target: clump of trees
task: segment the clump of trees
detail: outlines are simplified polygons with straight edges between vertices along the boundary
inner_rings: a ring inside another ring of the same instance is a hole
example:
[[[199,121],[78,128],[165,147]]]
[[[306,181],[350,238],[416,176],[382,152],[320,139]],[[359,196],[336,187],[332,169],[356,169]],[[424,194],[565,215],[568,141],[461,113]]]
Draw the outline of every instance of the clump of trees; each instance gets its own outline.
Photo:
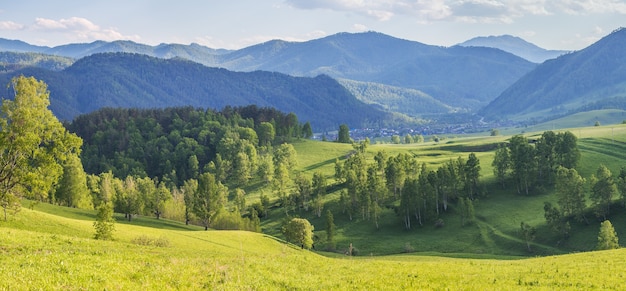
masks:
[[[54,186],[62,175],[64,166],[73,163],[79,154],[82,141],[75,135],[67,131],[49,109],[49,93],[46,84],[31,77],[18,76],[11,80],[10,87],[14,92],[15,98],[11,100],[3,99],[0,114],[0,204],[4,211],[4,216],[6,221],[7,210],[19,208],[19,198],[24,197],[39,200],[47,199]]]
[[[385,151],[379,151],[374,158],[374,163],[367,163],[363,151],[357,150],[342,163],[338,159],[335,164],[335,178],[346,187],[340,194],[340,204],[342,212],[348,215],[350,221],[358,215],[363,220],[372,221],[378,229],[383,208],[393,208],[401,218],[406,229],[411,229],[413,224],[423,225],[427,221],[436,222],[445,211],[448,211],[450,202],[457,201],[457,211],[464,214],[462,224],[472,223],[474,217],[474,213],[472,201],[481,195],[480,170],[480,163],[475,153],[470,153],[467,160],[460,157],[456,160],[450,160],[436,170],[428,169],[425,163],[421,163],[414,157],[404,153],[389,157]],[[399,206],[394,206],[395,202],[399,202]]]
[[[541,188],[555,183],[556,174],[559,167],[563,167],[567,169],[572,169],[576,167],[580,158],[580,153],[577,146],[577,137],[570,132],[556,133],[550,131],[545,131],[539,139],[530,141],[522,135],[517,135],[512,137],[506,146],[500,146],[496,151],[492,165],[496,179],[505,187],[508,180],[512,180],[516,188],[518,194],[530,195],[532,191],[537,191]]]

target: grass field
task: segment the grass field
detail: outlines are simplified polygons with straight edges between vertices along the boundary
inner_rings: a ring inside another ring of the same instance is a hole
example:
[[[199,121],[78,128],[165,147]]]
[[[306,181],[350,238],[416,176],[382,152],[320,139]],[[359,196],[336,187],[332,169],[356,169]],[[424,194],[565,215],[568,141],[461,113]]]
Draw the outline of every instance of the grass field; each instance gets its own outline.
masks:
[[[477,224],[462,227],[454,206],[441,216],[446,226],[439,229],[429,223],[407,231],[398,216],[390,209],[385,209],[381,217],[381,228],[377,230],[372,222],[355,217],[351,222],[346,214],[342,214],[338,202],[338,192],[330,193],[326,198],[325,208],[333,212],[338,229],[336,238],[338,251],[345,250],[351,242],[363,255],[386,255],[403,253],[409,245],[416,253],[431,252],[447,254],[484,254],[516,256],[550,255],[593,250],[595,246],[600,222],[590,213],[590,224],[572,223],[572,233],[570,239],[564,241],[550,231],[545,223],[543,207],[545,201],[557,204],[551,188],[527,196],[516,194],[514,190],[502,188],[493,182],[492,163],[495,145],[504,141],[511,136],[493,136],[485,135],[451,136],[438,143],[431,142],[407,145],[378,144],[372,145],[367,149],[366,155],[371,161],[378,150],[384,150],[390,157],[399,153],[408,153],[435,170],[441,163],[460,157],[466,158],[472,151],[480,159],[481,177],[486,195],[475,202]],[[626,166],[626,124],[611,125],[576,128],[569,130],[579,138],[579,146],[582,156],[578,172],[587,179],[594,174],[600,164],[605,164],[616,176],[622,166]],[[335,158],[344,158],[353,148],[347,145],[309,141],[302,141],[294,144],[298,153],[299,169],[308,175],[321,170],[333,182]],[[532,252],[528,252],[519,234],[520,225],[522,221],[536,227],[538,232],[532,247]],[[622,240],[626,240],[626,210],[616,205],[611,220]],[[270,213],[270,219],[263,222],[264,232],[280,237],[280,227],[284,213],[278,211]],[[308,218],[316,228],[316,234],[322,244],[325,238],[324,218],[318,218],[309,212],[298,211],[292,215]],[[541,132],[528,132],[524,135],[531,139],[540,137]]]
[[[97,289],[118,290],[190,290],[207,289],[230,290],[405,290],[409,289],[494,290],[528,289],[547,290],[623,290],[626,286],[626,250],[590,252],[596,246],[599,223],[591,214],[590,224],[573,223],[570,239],[564,241],[552,233],[545,224],[543,205],[544,201],[556,202],[551,188],[528,196],[518,195],[493,183],[491,164],[494,145],[506,140],[508,136],[491,137],[484,135],[446,137],[442,142],[407,145],[371,145],[366,152],[370,160],[378,150],[385,150],[390,156],[408,152],[432,168],[452,159],[474,152],[480,158],[485,195],[475,202],[477,222],[463,227],[453,205],[442,217],[446,226],[439,228],[427,223],[407,231],[396,214],[388,208],[383,211],[378,230],[373,223],[357,216],[351,221],[339,210],[337,187],[325,197],[325,208],[335,213],[337,252],[322,252],[325,239],[324,219],[302,211],[291,214],[308,218],[315,227],[317,252],[304,251],[280,240],[280,227],[286,216],[282,210],[274,209],[262,223],[265,234],[236,231],[204,231],[199,227],[168,220],[138,217],[129,223],[118,213],[114,242],[93,240],[95,212],[26,201],[21,211],[0,222],[0,290],[93,290]],[[579,139],[582,158],[578,171],[587,179],[601,164],[606,164],[615,176],[626,162],[626,125],[608,125],[572,129]],[[299,140],[294,145],[298,153],[298,171],[310,176],[317,171],[324,173],[332,185],[335,159],[343,159],[353,148],[349,145]],[[610,218],[622,242],[626,239],[626,210],[616,204]],[[521,220],[536,227],[537,233],[530,253],[518,233]],[[341,253],[352,243],[359,255],[349,258]],[[251,190],[249,204],[260,194]],[[528,132],[527,137],[539,136],[540,132]]]
[[[495,259],[489,256],[478,256],[467,258],[452,258],[433,255],[410,255],[345,257],[336,254],[328,257],[294,247],[266,235],[237,231],[204,231],[175,222],[150,218],[139,218],[132,224],[116,223],[115,241],[99,241],[91,239],[93,212],[40,204],[32,210],[25,208],[6,222],[0,222],[0,288],[4,290],[193,290],[203,289],[234,290],[403,290],[411,289],[496,290],[526,289],[545,290],[626,289],[624,250],[583,253],[527,259]],[[162,247],[133,244],[137,237],[158,237],[169,242]]]

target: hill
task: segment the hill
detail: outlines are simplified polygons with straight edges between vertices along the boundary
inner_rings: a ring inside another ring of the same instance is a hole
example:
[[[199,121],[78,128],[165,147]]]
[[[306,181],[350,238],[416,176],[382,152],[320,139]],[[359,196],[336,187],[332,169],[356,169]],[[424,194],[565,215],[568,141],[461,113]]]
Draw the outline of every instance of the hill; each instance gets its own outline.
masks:
[[[336,81],[328,76],[321,75],[313,78],[305,77],[294,77],[278,73],[257,71],[246,73],[206,67],[200,64],[180,59],[160,59],[137,54],[109,53],[89,56],[81,59],[63,71],[57,72],[35,68],[28,68],[0,75],[0,83],[7,84],[12,76],[21,74],[35,77],[46,82],[51,93],[51,109],[61,119],[70,120],[79,114],[90,112],[103,107],[114,107],[157,108],[177,106],[187,106],[220,109],[226,106],[241,106],[254,104],[260,107],[274,107],[285,112],[294,112],[303,122],[310,121],[315,130],[335,129],[342,123],[358,126],[381,123],[388,117],[387,113],[367,105],[358,100]]]
[[[535,63],[542,63],[547,60],[555,58],[567,53],[567,51],[555,50],[548,50],[526,41],[521,38],[509,35],[501,35],[499,36],[476,37],[459,44],[459,46],[470,47],[487,47],[496,48],[513,54]]]
[[[36,67],[54,71],[60,71],[70,66],[75,60],[71,58],[44,54],[40,53],[26,52],[21,53],[17,52],[6,52],[0,52],[0,72],[9,72],[28,67]]]
[[[499,50],[488,48],[447,47],[434,46],[412,41],[396,38],[376,32],[355,33],[341,33],[305,42],[288,42],[277,40],[249,47],[219,56],[220,66],[239,71],[263,70],[280,72],[292,75],[309,76],[320,74],[327,74],[332,77],[367,82],[372,82],[418,90],[422,91],[448,106],[474,110],[485,105],[511,84],[535,66],[530,62]]]
[[[435,99],[431,96],[418,90],[392,86],[378,83],[353,81],[346,79],[338,79],[339,82],[358,99],[368,104],[372,104],[378,106],[386,111],[402,113],[407,115],[420,117],[426,115],[441,114],[454,112],[461,108],[455,108]]]
[[[189,45],[163,44],[156,46],[150,46],[129,41],[105,42],[101,41],[85,44],[71,44],[50,48],[32,46],[31,51],[74,58],[80,58],[97,53],[112,52],[138,53],[161,58],[182,58],[213,67],[219,67],[234,71],[251,72],[259,70],[283,73],[288,75],[313,77],[322,74],[335,78],[347,79],[364,82],[371,82],[412,89],[419,90],[447,106],[469,110],[475,110],[489,103],[505,89],[523,75],[534,68],[536,65],[521,58],[499,50],[490,48],[462,47],[458,46],[449,48],[424,44],[418,42],[395,38],[381,33],[367,32],[365,33],[341,33],[322,38],[304,42],[290,42],[275,40],[233,51],[213,49],[194,44]],[[17,51],[24,51],[29,48],[24,42],[19,45],[11,45],[14,41],[4,40],[5,46],[0,41],[0,50]],[[395,105],[382,103],[383,107],[392,107]],[[414,108],[420,103],[408,103]]]
[[[478,113],[489,119],[507,119],[526,120],[530,119],[545,120],[584,110],[607,109],[625,109],[626,87],[626,54],[622,48],[626,45],[626,29],[619,29],[583,50],[564,55],[556,59],[547,61],[523,77],[508,88],[496,99]]]
[[[378,257],[342,257],[330,258],[292,246],[270,236],[240,231],[203,231],[170,221],[139,218],[128,224],[119,214],[113,241],[99,241],[92,239],[95,212],[41,204],[37,204],[4,221],[0,221],[3,262],[0,274],[0,288],[14,290],[41,289],[212,289],[237,290],[244,289],[335,290],[342,289],[359,290],[383,289],[387,290],[428,289],[462,289],[468,286],[479,289],[543,288],[564,290],[603,289],[621,290],[626,287],[621,275],[626,266],[625,249],[516,260],[501,258],[452,258],[412,254]]]

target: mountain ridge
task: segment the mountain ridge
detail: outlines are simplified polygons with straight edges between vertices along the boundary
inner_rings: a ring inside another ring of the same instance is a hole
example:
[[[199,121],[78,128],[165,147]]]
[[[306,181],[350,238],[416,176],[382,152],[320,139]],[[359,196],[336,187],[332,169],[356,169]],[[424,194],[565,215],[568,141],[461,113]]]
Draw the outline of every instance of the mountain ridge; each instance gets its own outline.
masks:
[[[458,45],[467,47],[471,46],[488,47],[500,49],[518,56],[535,63],[542,63],[549,59],[553,59],[569,52],[570,51],[558,50],[550,50],[542,48],[519,37],[504,34],[506,35],[492,36],[484,36],[476,37],[458,44]]]
[[[101,53],[80,59],[66,69],[58,72],[36,68],[28,68],[0,75],[0,82],[8,83],[11,77],[22,74],[35,77],[46,82],[51,93],[51,109],[61,119],[70,120],[79,114],[90,112],[103,107],[122,107],[153,108],[187,106],[218,109],[228,106],[242,106],[254,104],[260,107],[273,107],[284,112],[294,112],[302,121],[309,121],[318,130],[332,130],[342,123],[364,126],[369,123],[380,124],[390,115],[359,101],[335,80],[325,75],[314,77],[294,77],[279,73],[259,71],[253,72],[235,72],[220,68],[211,68],[187,60],[177,59],[161,59],[138,54],[118,53]]]
[[[626,98],[626,53],[622,50],[626,45],[626,29],[620,28],[585,49],[567,54],[555,59],[547,61],[539,66],[516,82],[488,105],[479,111],[479,114],[491,119],[500,118],[508,118],[525,119],[540,118],[544,119],[575,111],[584,106],[617,97]]]
[[[212,67],[220,67],[235,71],[247,72],[260,70],[277,72],[295,76],[305,76],[312,77],[322,74],[335,78],[349,79],[364,82],[371,82],[419,90],[452,107],[459,107],[470,111],[478,109],[497,97],[501,92],[536,65],[517,56],[493,48],[469,48],[433,46],[414,41],[398,38],[377,32],[365,32],[363,33],[340,33],[304,42],[290,42],[279,40],[274,40],[233,51],[216,50],[197,45],[170,45],[148,46],[129,41],[101,42],[94,42],[87,44],[72,44],[46,49],[47,53],[59,54],[76,58],[92,53],[107,52],[125,52],[140,53],[163,58],[182,57]],[[490,86],[479,86],[482,82]],[[4,49],[0,41],[0,50]]]

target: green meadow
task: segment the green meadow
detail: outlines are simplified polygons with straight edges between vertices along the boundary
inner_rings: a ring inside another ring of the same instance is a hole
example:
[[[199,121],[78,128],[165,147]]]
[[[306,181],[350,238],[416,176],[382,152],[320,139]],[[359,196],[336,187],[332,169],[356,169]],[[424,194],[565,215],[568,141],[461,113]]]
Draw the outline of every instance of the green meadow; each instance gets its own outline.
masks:
[[[349,145],[311,141],[299,141],[294,144],[298,154],[298,171],[310,176],[318,170],[328,178],[330,192],[326,195],[324,209],[335,213],[337,251],[325,252],[324,217],[318,218],[310,212],[296,211],[295,215],[308,218],[315,227],[316,250],[308,251],[284,242],[279,230],[285,215],[281,209],[273,209],[262,223],[264,234],[239,231],[217,231],[168,220],[141,216],[128,223],[117,213],[113,242],[93,240],[95,212],[25,201],[21,210],[0,223],[0,290],[199,290],[469,290],[517,290],[524,289],[547,290],[622,290],[626,288],[626,250],[594,251],[600,223],[590,212],[590,224],[573,223],[570,238],[564,241],[547,228],[543,214],[543,202],[556,202],[552,188],[527,196],[502,188],[494,181],[491,164],[495,144],[506,141],[510,136],[447,136],[439,142],[405,145],[377,144],[366,149],[369,160],[381,149],[390,156],[407,151],[432,168],[449,160],[475,153],[480,160],[484,194],[475,205],[477,222],[463,227],[453,205],[442,216],[446,226],[436,227],[429,223],[407,231],[392,209],[384,209],[378,229],[369,221],[356,217],[351,221],[338,209],[338,188],[333,186],[334,160],[345,158],[353,148]],[[571,129],[579,138],[578,143],[582,156],[578,171],[585,179],[594,173],[599,164],[605,164],[616,176],[626,160],[626,126],[621,124]],[[621,240],[626,242],[626,210],[616,202],[610,218]],[[530,253],[518,232],[521,220],[537,228]],[[354,257],[342,253],[351,243],[358,252]],[[249,191],[251,204],[260,193]],[[532,132],[525,134],[530,138],[542,133]]]
[[[154,218],[138,218],[133,225],[122,223],[122,216],[118,217],[114,241],[99,241],[92,239],[94,214],[87,211],[38,204],[31,209],[25,208],[17,215],[0,224],[0,288],[7,290],[194,290],[202,289],[227,290],[400,290],[414,289],[493,290],[530,289],[543,290],[626,289],[624,250],[579,253],[566,255],[519,259],[509,258],[455,258],[432,255],[407,255],[349,257],[336,255],[328,256],[300,249],[267,235],[238,231],[205,231],[178,223],[164,220],[156,222]],[[166,242],[159,245],[137,243],[154,237]]]

